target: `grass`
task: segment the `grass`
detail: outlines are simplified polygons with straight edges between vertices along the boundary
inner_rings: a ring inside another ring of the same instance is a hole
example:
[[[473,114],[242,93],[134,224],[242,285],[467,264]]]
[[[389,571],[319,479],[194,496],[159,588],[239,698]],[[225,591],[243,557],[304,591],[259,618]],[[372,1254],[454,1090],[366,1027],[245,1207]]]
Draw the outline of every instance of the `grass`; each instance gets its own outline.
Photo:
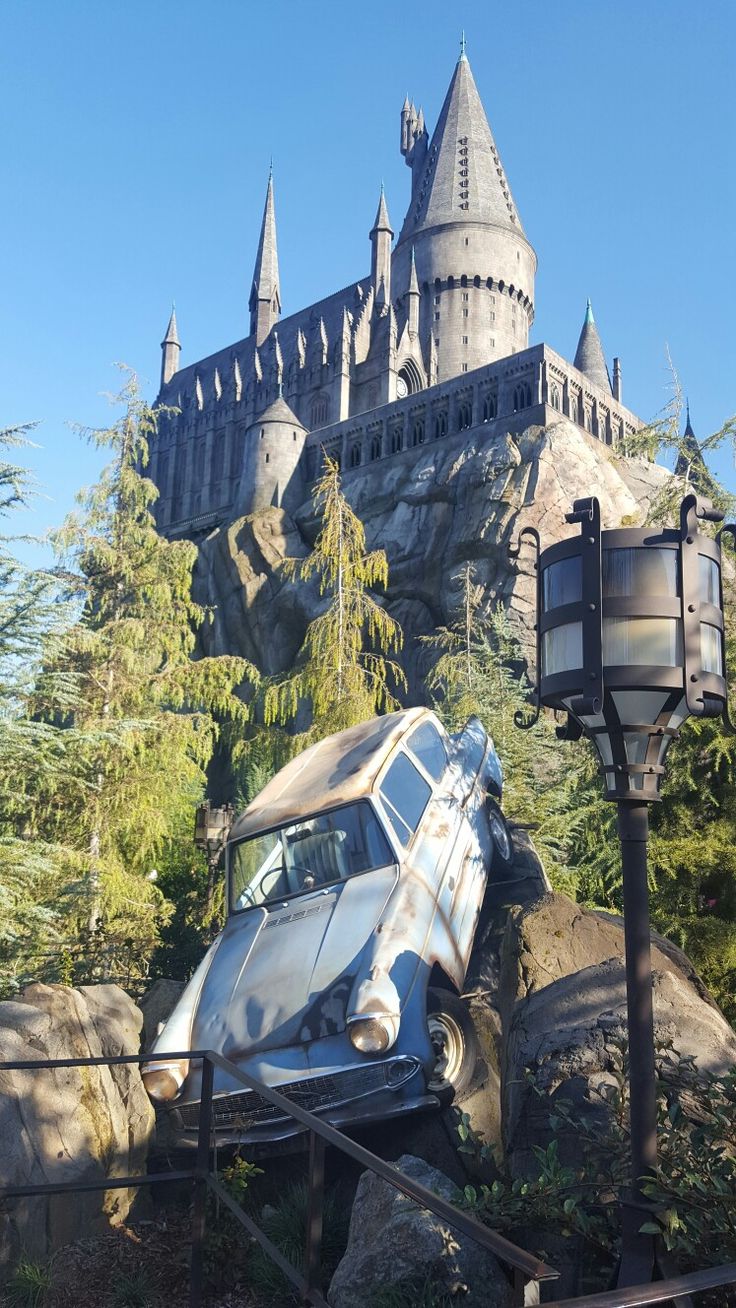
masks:
[[[419,1276],[406,1278],[392,1286],[388,1286],[377,1292],[371,1300],[370,1308],[454,1308],[458,1301],[438,1288],[430,1276],[423,1277]]]
[[[51,1262],[40,1262],[22,1257],[6,1285],[6,1302],[14,1308],[43,1308],[52,1286]]]
[[[285,1186],[275,1205],[268,1205],[255,1218],[263,1231],[289,1261],[297,1268],[301,1268],[304,1254],[308,1196],[307,1181],[296,1181]],[[350,1217],[350,1206],[341,1190],[337,1188],[325,1193],[323,1227],[322,1262],[323,1283],[327,1285],[345,1249]],[[247,1267],[248,1284],[270,1304],[284,1304],[292,1302],[296,1292],[281,1271],[257,1244],[249,1255]]]

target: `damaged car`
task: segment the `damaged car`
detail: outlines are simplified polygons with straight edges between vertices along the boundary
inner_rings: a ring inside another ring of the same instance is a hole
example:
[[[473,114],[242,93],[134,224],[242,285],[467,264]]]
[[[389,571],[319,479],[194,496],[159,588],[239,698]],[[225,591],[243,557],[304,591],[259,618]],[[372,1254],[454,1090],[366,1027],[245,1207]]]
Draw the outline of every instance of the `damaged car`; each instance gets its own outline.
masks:
[[[195,1060],[167,1058],[167,1051],[213,1049],[239,1068],[340,1128],[353,1127],[437,1106],[468,1088],[478,1054],[475,1034],[461,994],[489,873],[500,876],[513,860],[512,837],[500,809],[502,770],[492,741],[477,718],[450,736],[432,711],[416,707],[365,722],[314,744],[280,771],[233,824],[226,846],[227,922],[199,965],[155,1042],[142,1076],[153,1101],[170,1109],[182,1138],[196,1138],[202,1066]],[[219,1142],[264,1144],[287,1138],[302,1129],[267,1101],[215,1068],[213,1124]]]

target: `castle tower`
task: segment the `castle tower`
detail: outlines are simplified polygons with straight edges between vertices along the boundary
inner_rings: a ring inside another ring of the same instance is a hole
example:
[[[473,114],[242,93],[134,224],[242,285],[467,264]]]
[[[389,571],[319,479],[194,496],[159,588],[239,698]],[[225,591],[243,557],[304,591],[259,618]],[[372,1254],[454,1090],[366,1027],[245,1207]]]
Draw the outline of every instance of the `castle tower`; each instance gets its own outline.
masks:
[[[273,183],[272,170],[269,175],[265,205],[249,303],[250,315],[250,333],[255,334],[257,347],[263,342],[280,316],[281,308]]]
[[[283,507],[290,511],[304,500],[305,492],[299,468],[307,431],[280,394],[278,398],[247,428],[245,435],[245,453],[241,484],[240,512],[246,515],[271,506]]]
[[[172,304],[171,315],[164,338],[161,344],[162,354],[161,383],[162,387],[168,383],[178,370],[181,347],[179,342],[175,308]]]
[[[385,198],[384,189],[382,183],[376,219],[370,233],[372,249],[371,266],[371,281],[374,288],[376,304],[382,307],[390,304],[391,296],[391,245],[394,233],[389,220]]]
[[[405,103],[401,116],[401,151],[412,170],[412,200],[394,252],[393,278],[396,285],[408,285],[412,247],[415,251],[418,282],[423,292],[420,310],[420,336],[427,358],[431,352],[430,337],[434,339],[439,382],[526,348],[534,310],[534,281],[537,258],[525,235],[465,52],[458,61],[429,146],[419,144],[426,135],[423,116]]]
[[[588,298],[585,317],[574,360],[574,366],[586,375],[591,381],[609,394],[613,393],[601,341],[593,315],[590,298]]]

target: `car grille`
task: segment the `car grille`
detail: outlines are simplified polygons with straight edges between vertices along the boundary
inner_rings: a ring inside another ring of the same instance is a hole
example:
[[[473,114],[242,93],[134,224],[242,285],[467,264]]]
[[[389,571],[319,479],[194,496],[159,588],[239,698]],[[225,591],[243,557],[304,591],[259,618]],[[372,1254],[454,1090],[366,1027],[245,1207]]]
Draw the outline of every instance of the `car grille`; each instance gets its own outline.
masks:
[[[378,1091],[390,1084],[394,1089],[416,1071],[416,1064],[402,1058],[401,1063],[406,1063],[406,1074],[389,1082],[388,1078],[390,1063],[378,1064],[348,1069],[329,1075],[315,1077],[272,1087],[304,1110],[315,1111]],[[255,1092],[243,1092],[213,1099],[213,1125],[219,1129],[232,1128],[245,1130],[252,1125],[288,1119],[283,1111]],[[198,1125],[199,1103],[182,1105],[178,1110],[185,1129],[195,1129]]]

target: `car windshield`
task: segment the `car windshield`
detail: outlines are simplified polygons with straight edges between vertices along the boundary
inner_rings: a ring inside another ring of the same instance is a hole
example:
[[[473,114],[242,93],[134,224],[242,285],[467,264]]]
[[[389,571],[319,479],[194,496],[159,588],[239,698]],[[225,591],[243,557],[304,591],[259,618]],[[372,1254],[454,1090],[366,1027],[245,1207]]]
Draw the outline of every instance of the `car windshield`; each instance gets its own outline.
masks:
[[[279,900],[289,896],[341,881],[354,875],[389,865],[395,860],[372,806],[367,802],[359,802],[229,844],[228,858],[231,911],[235,911]]]

